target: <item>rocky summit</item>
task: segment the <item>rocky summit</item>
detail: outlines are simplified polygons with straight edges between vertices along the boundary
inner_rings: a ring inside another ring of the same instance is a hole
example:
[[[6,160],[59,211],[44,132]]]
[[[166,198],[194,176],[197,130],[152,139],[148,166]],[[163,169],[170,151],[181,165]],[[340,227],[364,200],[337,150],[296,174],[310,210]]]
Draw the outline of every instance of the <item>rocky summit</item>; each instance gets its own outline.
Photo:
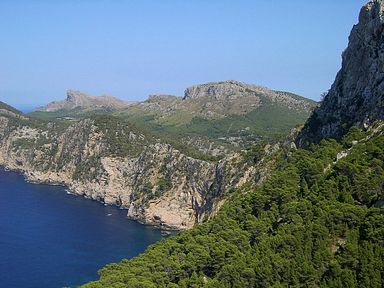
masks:
[[[338,73],[334,82],[321,104],[314,112],[303,129],[298,142],[302,145],[328,137],[339,138],[352,126],[364,127],[384,117],[384,36],[383,32],[384,28],[384,2],[377,0],[370,2],[363,6],[360,12],[358,24],[354,26],[349,37],[349,44],[342,56],[342,68]]]
[[[313,106],[313,103],[304,98],[299,97],[290,93],[271,90],[265,87],[245,83],[233,80],[226,80],[228,81],[216,82],[211,82],[204,84],[194,85],[185,89],[183,100],[192,100],[205,99],[218,102],[223,101],[232,104],[228,106],[236,105],[236,103],[241,103],[245,104],[243,108],[232,112],[234,113],[243,114],[264,104],[265,105],[265,100],[283,104],[292,109],[310,110]]]
[[[61,110],[67,110],[77,108],[89,108],[96,109],[100,108],[119,109],[126,107],[131,103],[121,100],[111,96],[91,96],[85,93],[75,90],[68,90],[66,99],[62,101],[56,101],[52,102],[45,106],[37,109],[38,111],[53,112]]]

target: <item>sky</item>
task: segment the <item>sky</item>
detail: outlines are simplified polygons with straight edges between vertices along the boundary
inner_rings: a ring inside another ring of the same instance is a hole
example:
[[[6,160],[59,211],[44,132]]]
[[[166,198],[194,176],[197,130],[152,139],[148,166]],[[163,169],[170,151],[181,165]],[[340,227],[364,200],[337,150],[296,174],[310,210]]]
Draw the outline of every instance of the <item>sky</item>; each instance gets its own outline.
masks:
[[[297,0],[133,0],[56,0],[0,0],[0,100],[24,110],[39,106],[54,100],[66,99],[66,90],[75,89],[94,95],[112,95],[119,98],[134,101],[146,99],[149,94],[162,94],[183,95],[185,88],[194,84],[232,79],[268,87],[272,89],[292,92],[318,101],[321,93],[329,89],[341,64],[341,54],[348,44],[348,36],[352,27],[357,21],[360,8],[367,1],[357,0],[325,0],[319,1]]]

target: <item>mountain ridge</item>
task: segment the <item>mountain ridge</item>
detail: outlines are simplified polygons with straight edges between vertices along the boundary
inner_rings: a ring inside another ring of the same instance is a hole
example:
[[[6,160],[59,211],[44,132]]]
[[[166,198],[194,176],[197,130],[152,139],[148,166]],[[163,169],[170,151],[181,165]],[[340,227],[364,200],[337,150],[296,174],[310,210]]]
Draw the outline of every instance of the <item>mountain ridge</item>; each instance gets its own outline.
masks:
[[[114,97],[105,95],[99,96],[91,96],[85,93],[76,90],[68,89],[67,92],[67,96],[65,100],[61,101],[54,101],[49,103],[45,106],[37,108],[36,111],[53,112],[60,110],[69,110],[80,107],[84,109],[88,108],[93,109],[103,108],[116,109],[121,109],[131,104],[131,103]]]
[[[54,101],[36,109],[38,111],[53,112],[59,110],[70,110],[76,108],[97,108],[104,107],[106,108],[121,109],[127,108],[129,105],[136,104],[152,103],[158,100],[162,101],[166,101],[170,99],[185,100],[197,100],[200,98],[206,98],[206,100],[226,101],[233,105],[235,104],[236,100],[240,101],[244,98],[251,96],[253,99],[250,108],[243,104],[242,107],[246,111],[230,111],[225,114],[243,114],[253,107],[257,107],[260,103],[259,97],[263,96],[274,102],[281,102],[286,104],[290,108],[309,110],[313,108],[315,101],[287,92],[279,91],[275,91],[265,87],[233,80],[226,80],[218,82],[209,82],[190,86],[185,89],[184,96],[180,96],[165,94],[156,94],[150,95],[146,100],[137,102],[121,100],[112,96],[91,96],[80,91],[71,89],[67,90],[67,96],[65,100],[61,101]],[[204,116],[210,116],[208,111]],[[169,110],[171,107],[167,107]]]
[[[224,80],[226,81],[214,82],[210,82],[201,84],[193,85],[185,89],[183,100],[203,98],[211,98],[217,100],[224,100],[228,101],[239,100],[243,97],[248,96],[247,94],[254,94],[254,96],[263,96],[274,102],[281,102],[292,108],[298,108],[311,109],[310,104],[312,100],[287,92],[272,90],[266,87],[234,80]]]
[[[47,120],[67,120],[71,121],[89,117],[93,114],[103,114],[108,113],[123,118],[139,127],[157,134],[159,138],[165,137],[171,142],[175,141],[186,147],[193,147],[201,154],[211,157],[223,157],[231,151],[238,151],[262,140],[275,138],[287,133],[293,128],[304,123],[311,111],[317,104],[316,102],[288,92],[275,91],[264,87],[232,80],[217,82],[211,82],[191,86],[186,88],[184,97],[169,95],[150,95],[147,100],[134,103],[121,109],[86,109],[76,108],[65,110],[59,110],[55,112],[34,112],[28,115]]]

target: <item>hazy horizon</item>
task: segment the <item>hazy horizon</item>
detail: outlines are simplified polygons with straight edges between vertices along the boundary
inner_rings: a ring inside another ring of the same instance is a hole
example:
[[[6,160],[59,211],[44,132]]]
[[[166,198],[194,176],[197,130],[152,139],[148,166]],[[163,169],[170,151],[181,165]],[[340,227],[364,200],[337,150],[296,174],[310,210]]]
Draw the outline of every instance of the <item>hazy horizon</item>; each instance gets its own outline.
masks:
[[[319,101],[320,94],[330,87],[340,66],[341,53],[347,47],[349,31],[357,21],[359,8],[367,1],[332,1],[312,2],[297,0],[289,3],[263,0],[257,1],[202,1],[184,2],[168,0],[162,1],[147,0],[138,2],[118,1],[63,1],[51,2],[43,1],[5,1],[0,3],[0,19],[3,42],[0,48],[0,100],[25,111],[46,104],[51,101],[65,99],[67,89],[75,89],[94,95],[108,94],[122,99],[134,101],[145,100],[149,94],[163,94],[182,95],[185,88],[191,85],[215,81],[236,80],[263,86],[276,90],[288,91]]]

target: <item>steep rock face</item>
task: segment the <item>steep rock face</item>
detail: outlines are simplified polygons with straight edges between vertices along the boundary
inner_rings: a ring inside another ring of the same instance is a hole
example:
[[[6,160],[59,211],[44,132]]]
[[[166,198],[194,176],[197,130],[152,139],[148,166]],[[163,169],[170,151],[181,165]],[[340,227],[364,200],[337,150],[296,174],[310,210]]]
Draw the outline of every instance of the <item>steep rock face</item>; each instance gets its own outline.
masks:
[[[267,88],[232,80],[228,80],[221,82],[212,82],[204,84],[196,85],[190,87],[185,90],[183,100],[194,100],[207,98],[211,100],[220,101],[233,102],[234,105],[237,102],[245,102],[245,104],[249,105],[254,109],[263,104],[263,100],[269,100],[269,101],[281,103],[292,109],[311,109],[314,103],[310,103],[307,99],[295,97],[290,93],[274,91]]]
[[[185,90],[184,95],[184,99],[195,99],[203,97],[210,97],[217,100],[223,100],[229,97],[236,98],[240,97],[250,91],[247,91],[247,86],[251,86],[245,84],[238,81],[228,80],[230,81],[218,82],[213,82],[205,84],[195,85],[190,87]],[[263,88],[255,86],[261,90]]]
[[[88,95],[79,91],[71,90],[67,90],[67,96],[66,100],[62,101],[55,101],[48,104],[47,106],[38,108],[38,111],[52,112],[64,109],[73,109],[78,107],[83,108],[101,108],[120,109],[128,106],[131,103],[116,98],[111,96],[99,96],[97,97]]]
[[[338,73],[334,83],[322,102],[321,106],[317,108],[307,122],[298,139],[299,144],[304,145],[312,141],[317,141],[326,137],[340,138],[352,125],[357,125],[361,127],[368,125],[377,120],[384,118],[384,3],[380,0],[374,0],[366,4],[361,10],[359,17],[359,23],[354,26],[349,37],[349,44],[342,56],[342,68]]]
[[[128,217],[143,223],[161,226],[167,228],[186,229],[214,214],[225,200],[231,187],[239,187],[248,181],[258,183],[264,179],[267,174],[268,166],[263,164],[259,169],[242,161],[240,155],[235,154],[216,163],[190,158],[166,143],[157,143],[138,131],[134,130],[115,119],[85,119],[63,127],[60,123],[35,122],[25,117],[21,118],[14,116],[0,115],[0,164],[14,170],[22,171],[30,181],[41,183],[61,184],[67,186],[71,192],[112,205],[116,205],[128,209]]]

